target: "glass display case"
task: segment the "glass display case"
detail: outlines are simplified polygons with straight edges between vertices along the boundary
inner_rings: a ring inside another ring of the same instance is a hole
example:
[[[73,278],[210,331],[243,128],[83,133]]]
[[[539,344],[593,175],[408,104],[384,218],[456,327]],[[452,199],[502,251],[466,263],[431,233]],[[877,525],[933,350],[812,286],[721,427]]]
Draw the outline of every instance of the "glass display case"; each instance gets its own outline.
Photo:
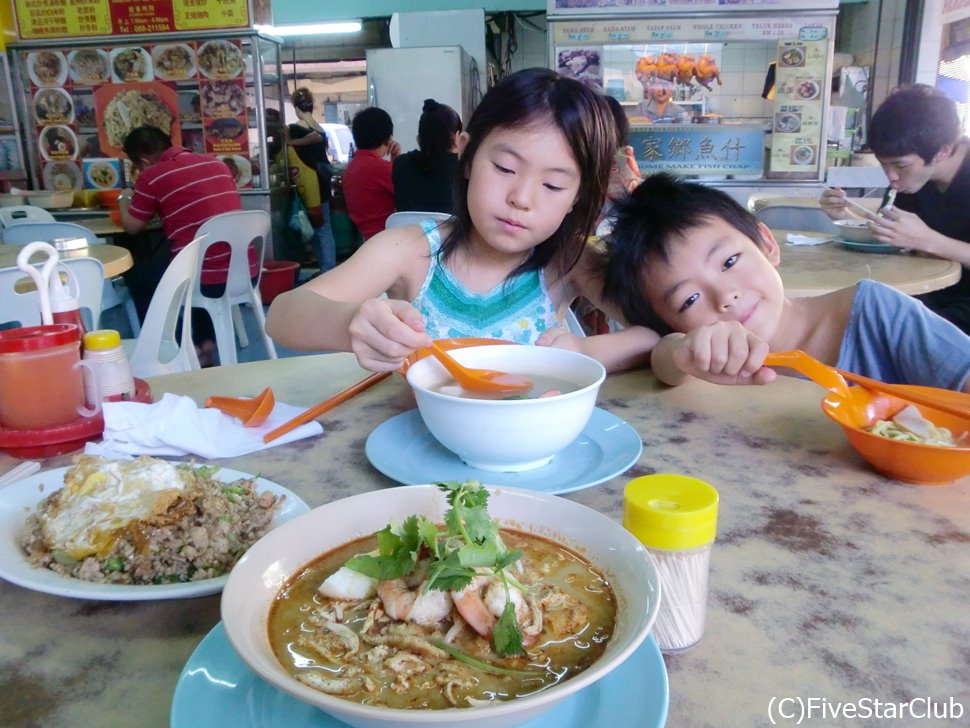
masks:
[[[0,68],[0,192],[8,192],[12,187],[19,188],[25,187],[27,183],[27,173],[22,157],[22,149],[21,126],[13,92],[15,87],[12,81],[10,65],[6,53],[0,53],[2,60],[2,68]]]
[[[174,143],[223,160],[234,176],[246,209],[263,209],[277,217],[269,200],[279,187],[288,187],[284,175],[274,174],[267,142],[266,103],[278,109],[282,94],[279,39],[251,30],[131,35],[116,39],[66,39],[24,42],[11,46],[14,82],[21,90],[28,172],[34,188],[54,190],[100,190],[132,185],[135,174],[123,152],[124,137],[134,128],[144,125],[156,126],[170,136]],[[274,230],[286,222],[274,219]]]
[[[778,8],[746,13],[700,12],[663,16],[657,8],[637,18],[627,5],[621,17],[549,17],[550,64],[560,72],[603,90],[620,101],[631,123],[631,143],[643,174],[663,170],[703,179],[778,180],[819,180],[824,172],[826,121],[835,23],[835,10],[779,14]],[[599,14],[610,15],[600,5]]]

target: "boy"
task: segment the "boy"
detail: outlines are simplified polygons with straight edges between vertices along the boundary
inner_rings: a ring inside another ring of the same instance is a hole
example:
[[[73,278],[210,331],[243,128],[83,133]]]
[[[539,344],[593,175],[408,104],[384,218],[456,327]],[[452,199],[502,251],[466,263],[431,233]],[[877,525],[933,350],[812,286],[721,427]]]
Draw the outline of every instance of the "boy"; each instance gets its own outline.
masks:
[[[876,282],[863,280],[853,287],[816,297],[787,299],[776,267],[780,260],[780,248],[769,230],[729,196],[715,189],[660,173],[646,179],[628,198],[617,203],[615,223],[604,269],[604,296],[622,310],[626,320],[666,334],[652,352],[651,365],[659,380],[677,385],[691,375],[717,383],[768,383],[777,375],[763,364],[768,351],[800,349],[825,363],[888,382],[928,385],[970,392],[970,338],[914,299]]]
[[[357,150],[343,175],[342,186],[349,216],[357,227],[365,241],[384,230],[387,217],[395,211],[395,198],[392,179],[392,161],[402,152],[399,143],[393,139],[393,123],[387,112],[377,107],[369,107],[357,112],[352,121],[352,134]]]
[[[924,85],[898,87],[878,108],[870,121],[869,143],[897,195],[893,206],[883,209],[881,215],[870,216],[875,237],[881,242],[960,262],[965,268],[962,279],[952,286],[919,297],[929,308],[970,334],[970,277],[965,270],[970,264],[970,208],[966,203],[970,190],[970,142],[963,134],[956,104],[940,90]],[[824,192],[819,203],[826,214],[836,220],[856,216],[847,209],[844,191],[837,189]]]

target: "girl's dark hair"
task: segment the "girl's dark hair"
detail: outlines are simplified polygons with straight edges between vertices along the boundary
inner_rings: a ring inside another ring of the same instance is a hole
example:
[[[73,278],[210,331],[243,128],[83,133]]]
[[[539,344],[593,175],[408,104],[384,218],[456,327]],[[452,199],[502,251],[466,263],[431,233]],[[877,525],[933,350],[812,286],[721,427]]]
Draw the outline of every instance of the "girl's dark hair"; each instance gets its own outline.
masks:
[[[426,99],[424,103],[418,127],[418,139],[419,151],[416,162],[420,172],[429,173],[436,169],[453,150],[456,133],[460,133],[463,129],[460,116],[452,107],[439,103],[433,99]]]
[[[652,263],[668,261],[673,239],[688,236],[691,230],[712,219],[722,220],[762,247],[761,235],[756,217],[723,191],[697,183],[684,181],[668,173],[658,173],[648,177],[629,195],[616,201],[610,217],[615,217],[612,233],[606,240],[606,255],[600,260],[604,299],[613,302],[621,310],[627,323],[631,325],[644,325],[662,334],[671,333],[671,327],[661,320],[648,303],[644,289],[651,285],[647,271]]]
[[[617,146],[613,119],[602,97],[578,81],[561,76],[550,69],[532,67],[507,76],[488,92],[474,111],[466,127],[468,140],[459,161],[454,210],[454,227],[440,249],[446,259],[469,238],[472,226],[467,199],[470,172],[477,150],[488,135],[499,130],[533,127],[550,122],[562,133],[581,173],[580,185],[575,203],[558,228],[548,239],[537,245],[525,262],[512,272],[512,276],[531,270],[540,270],[555,262],[558,274],[565,274],[574,266],[582,254],[586,238],[592,231],[605,200],[610,169]]]
[[[928,85],[916,84],[899,87],[890,94],[874,113],[870,122],[868,141],[870,147],[877,157],[887,158],[916,154],[929,164],[944,145],[955,143],[961,135],[960,122],[955,103],[941,91]]]
[[[300,87],[295,90],[292,97],[292,103],[296,109],[305,112],[312,112],[314,105],[314,101],[312,93],[307,87]]]

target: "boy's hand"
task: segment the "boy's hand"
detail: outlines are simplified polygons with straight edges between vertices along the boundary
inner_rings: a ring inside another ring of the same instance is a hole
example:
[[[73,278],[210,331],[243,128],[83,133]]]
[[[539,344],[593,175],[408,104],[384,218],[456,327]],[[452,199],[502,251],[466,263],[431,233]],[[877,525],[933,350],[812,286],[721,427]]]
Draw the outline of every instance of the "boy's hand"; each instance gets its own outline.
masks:
[[[926,225],[919,216],[914,213],[901,210],[895,207],[887,207],[880,210],[881,214],[873,218],[872,228],[875,239],[880,242],[889,244],[899,248],[915,250],[933,255],[936,254],[934,243],[938,238],[938,234]]]
[[[432,338],[425,333],[423,319],[420,313],[406,301],[390,299],[369,299],[361,304],[351,321],[349,328],[351,347],[361,367],[373,371],[396,370],[415,349],[430,345]]]
[[[826,188],[823,192],[819,200],[819,206],[832,220],[841,220],[850,217],[846,200],[847,196],[843,189],[837,188]]]
[[[718,384],[763,384],[773,381],[777,375],[773,370],[763,365],[769,350],[768,344],[747,330],[738,322],[718,322],[695,329],[682,337],[674,346],[671,353],[675,366],[686,374]]]
[[[536,341],[536,346],[544,346],[565,349],[575,352],[582,353],[582,339],[572,334],[563,328],[557,326],[544,332]]]

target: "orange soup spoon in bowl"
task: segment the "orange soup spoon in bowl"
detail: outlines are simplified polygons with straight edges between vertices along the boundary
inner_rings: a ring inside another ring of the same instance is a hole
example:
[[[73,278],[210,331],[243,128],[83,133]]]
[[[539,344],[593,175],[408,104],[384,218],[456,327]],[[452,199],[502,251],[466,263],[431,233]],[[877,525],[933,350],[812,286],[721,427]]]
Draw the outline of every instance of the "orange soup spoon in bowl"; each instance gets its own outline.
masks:
[[[524,376],[500,371],[465,367],[453,358],[447,352],[437,341],[432,341],[430,348],[431,352],[455,379],[462,388],[470,391],[498,393],[506,392],[510,393],[526,391],[533,386],[532,380]]]

